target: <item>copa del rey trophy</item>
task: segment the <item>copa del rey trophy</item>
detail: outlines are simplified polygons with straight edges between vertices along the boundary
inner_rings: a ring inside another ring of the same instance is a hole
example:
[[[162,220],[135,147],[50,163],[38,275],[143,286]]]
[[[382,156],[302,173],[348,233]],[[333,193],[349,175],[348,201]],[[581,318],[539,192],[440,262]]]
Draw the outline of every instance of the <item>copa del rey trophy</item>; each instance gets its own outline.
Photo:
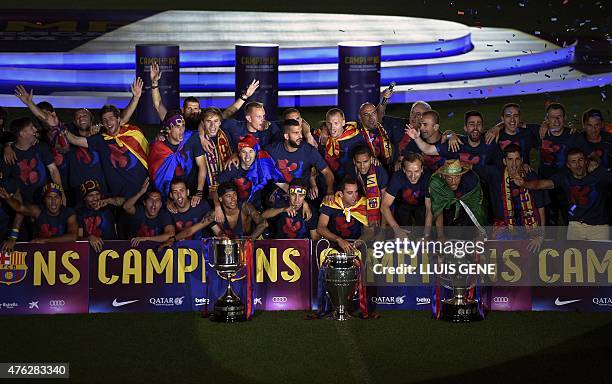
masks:
[[[251,239],[236,239],[214,238],[211,241],[213,256],[213,267],[223,279],[227,280],[227,288],[223,295],[218,298],[214,305],[214,311],[210,319],[217,322],[234,322],[245,321],[247,317],[245,305],[241,299],[232,288],[232,279],[244,268],[248,250],[253,248],[246,245]]]

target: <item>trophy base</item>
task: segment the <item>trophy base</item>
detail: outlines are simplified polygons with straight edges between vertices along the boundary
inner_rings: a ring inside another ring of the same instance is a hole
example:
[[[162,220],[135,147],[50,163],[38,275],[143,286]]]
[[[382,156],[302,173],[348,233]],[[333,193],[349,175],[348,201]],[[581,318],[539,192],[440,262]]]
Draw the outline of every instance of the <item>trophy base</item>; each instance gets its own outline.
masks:
[[[478,305],[478,301],[473,301],[459,304],[442,301],[441,314],[441,319],[449,322],[460,323],[473,322],[482,320],[482,317],[479,312]]]
[[[245,306],[242,301],[238,296],[234,295],[232,291],[228,289],[228,291],[214,303],[214,309],[213,313],[210,317],[212,321],[219,322],[230,323],[246,321],[247,320]]]
[[[346,313],[337,313],[336,311],[332,311],[332,312],[327,318],[328,320],[339,321],[347,321],[352,319],[353,317],[349,314],[345,312]]]

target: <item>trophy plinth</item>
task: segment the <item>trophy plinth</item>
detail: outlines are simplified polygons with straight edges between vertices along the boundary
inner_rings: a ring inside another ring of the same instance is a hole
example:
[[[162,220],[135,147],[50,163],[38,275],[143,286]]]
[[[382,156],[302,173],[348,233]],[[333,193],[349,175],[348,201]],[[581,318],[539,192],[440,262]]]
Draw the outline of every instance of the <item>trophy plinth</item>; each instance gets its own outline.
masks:
[[[227,288],[223,295],[218,298],[214,304],[214,311],[210,318],[212,321],[228,323],[239,322],[247,320],[245,305],[238,295],[234,291],[231,286],[232,278],[245,266],[245,252],[246,248],[244,239],[220,239],[212,238],[213,256],[214,261],[213,267],[223,279],[227,280]]]

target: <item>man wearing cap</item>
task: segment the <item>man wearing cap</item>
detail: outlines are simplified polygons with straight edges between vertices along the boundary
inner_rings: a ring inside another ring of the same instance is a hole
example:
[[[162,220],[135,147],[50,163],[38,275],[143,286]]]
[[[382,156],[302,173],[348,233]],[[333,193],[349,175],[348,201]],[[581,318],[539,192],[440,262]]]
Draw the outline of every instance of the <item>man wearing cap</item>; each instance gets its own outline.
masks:
[[[284,200],[276,200],[274,208],[270,208],[262,213],[262,219],[273,219],[273,239],[292,239],[290,238],[305,239],[309,238],[316,240],[319,236],[316,230],[318,218],[317,214],[307,214],[303,209],[309,205],[305,201],[307,190],[307,185],[302,179],[296,179],[289,184],[288,201]]]
[[[151,145],[148,160],[150,179],[153,183],[155,188],[163,194],[164,198],[168,196],[171,181],[176,178],[183,178],[190,190],[195,190],[195,194],[191,198],[191,206],[199,204],[203,196],[206,173],[206,165],[202,148],[198,135],[191,131],[185,131],[185,118],[177,111],[169,113],[163,124],[166,139],[156,141]]]
[[[149,189],[150,184],[147,178],[138,193],[125,201],[123,205],[123,209],[130,217],[130,223],[128,232],[128,236],[131,240],[132,246],[137,246],[140,242],[147,241],[151,241],[161,243],[165,242],[175,235],[175,227],[169,212],[165,209],[162,209],[163,203],[161,192],[154,189]],[[137,204],[142,196],[146,196],[142,204]]]
[[[445,160],[445,162],[430,179],[429,190],[432,208],[432,214],[435,221],[438,238],[445,238],[444,227],[449,226],[476,226],[482,234],[486,222],[486,212],[483,206],[483,195],[477,174],[470,169],[470,165],[455,159]],[[426,227],[425,230],[428,234],[430,230]]]
[[[116,222],[113,210],[109,206],[119,207],[123,204],[125,199],[121,197],[102,198],[99,183],[95,180],[87,180],[81,186],[81,194],[85,204],[77,210],[78,224],[78,238],[88,240],[90,244],[96,252],[102,251],[103,240],[117,240]]]
[[[365,197],[359,197],[359,188],[357,183],[351,176],[345,176],[339,185],[338,191],[334,196],[333,202],[325,201],[321,206],[317,228],[317,232],[323,237],[329,240],[337,242],[341,249],[347,252],[354,252],[355,248],[346,239],[356,239],[360,237],[364,226],[368,226],[368,222],[366,208],[367,202]]]
[[[191,206],[189,197],[190,192],[185,182],[180,179],[174,179],[170,185],[170,198],[176,209],[176,212],[170,212],[170,215],[173,221],[175,227],[175,231],[179,232],[197,223],[211,210],[210,206],[206,200],[202,200],[197,206]],[[198,231],[193,234],[193,239],[201,239],[202,235],[201,231]]]
[[[34,218],[34,238],[31,243],[45,243],[77,241],[77,235],[78,226],[76,214],[73,209],[63,206],[62,201],[63,191],[61,186],[55,183],[48,183],[43,188],[43,205],[26,204],[21,202],[11,195],[4,189],[0,187],[0,198],[4,199],[14,211],[25,216]]]

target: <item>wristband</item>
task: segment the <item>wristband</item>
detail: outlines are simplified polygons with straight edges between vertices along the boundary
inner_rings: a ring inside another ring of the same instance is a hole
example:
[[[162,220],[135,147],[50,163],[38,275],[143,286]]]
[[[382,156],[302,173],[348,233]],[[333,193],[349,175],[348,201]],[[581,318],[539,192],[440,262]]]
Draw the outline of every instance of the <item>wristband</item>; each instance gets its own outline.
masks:
[[[244,101],[247,101],[248,99],[248,97],[246,95],[242,94],[241,94],[239,98]]]
[[[19,229],[17,228],[13,228],[9,233],[9,238],[15,240],[17,240],[19,233]]]
[[[158,84],[157,85],[153,85],[152,84],[151,89],[156,89],[160,86]]]

